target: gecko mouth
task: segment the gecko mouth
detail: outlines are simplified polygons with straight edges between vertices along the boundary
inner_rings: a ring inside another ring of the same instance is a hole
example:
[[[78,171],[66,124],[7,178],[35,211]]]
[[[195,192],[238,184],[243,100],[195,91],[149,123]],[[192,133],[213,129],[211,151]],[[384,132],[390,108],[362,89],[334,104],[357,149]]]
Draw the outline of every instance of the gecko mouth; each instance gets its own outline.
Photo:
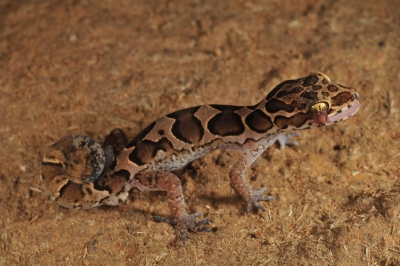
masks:
[[[348,118],[349,117],[355,114],[359,110],[360,106],[361,105],[357,102],[356,102],[351,106],[349,107],[345,110],[330,117],[328,116],[326,119],[326,124],[330,124],[338,122]]]
[[[359,102],[355,102],[352,106],[350,106],[346,109],[336,113],[336,114],[332,116],[328,116],[326,112],[325,111],[321,111],[315,114],[314,113],[314,117],[315,123],[316,123],[321,126],[329,125],[344,120],[353,115],[359,110],[360,106]]]

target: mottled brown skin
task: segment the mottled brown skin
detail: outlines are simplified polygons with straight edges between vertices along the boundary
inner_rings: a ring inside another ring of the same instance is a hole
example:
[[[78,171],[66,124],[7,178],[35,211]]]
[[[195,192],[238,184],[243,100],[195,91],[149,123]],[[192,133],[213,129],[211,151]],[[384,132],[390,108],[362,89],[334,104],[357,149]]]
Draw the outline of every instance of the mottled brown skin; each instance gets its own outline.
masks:
[[[245,171],[265,150],[277,140],[284,139],[282,133],[332,124],[345,119],[356,113],[359,107],[358,94],[354,89],[330,82],[327,76],[318,71],[302,78],[283,82],[277,86],[258,104],[250,106],[207,105],[193,107],[177,111],[160,118],[147,127],[128,143],[124,133],[118,129],[111,132],[102,147],[87,136],[74,135],[65,138],[54,144],[43,159],[41,177],[46,189],[58,203],[66,207],[89,208],[101,205],[118,205],[127,199],[129,191],[134,188],[140,191],[166,191],[171,214],[170,218],[155,216],[155,220],[166,222],[179,228],[183,242],[186,242],[186,230],[207,231],[202,225],[209,222],[208,219],[196,221],[199,213],[191,215],[187,213],[179,178],[171,172],[216,149],[232,149],[242,151],[242,156],[230,171],[231,186],[238,192],[245,204],[247,214],[253,208],[266,210],[259,202],[271,200],[273,196],[262,196],[266,189],[253,190],[245,179]],[[86,158],[93,166],[93,173],[86,174],[83,178],[78,175],[71,176],[72,154],[84,148],[90,156]]]

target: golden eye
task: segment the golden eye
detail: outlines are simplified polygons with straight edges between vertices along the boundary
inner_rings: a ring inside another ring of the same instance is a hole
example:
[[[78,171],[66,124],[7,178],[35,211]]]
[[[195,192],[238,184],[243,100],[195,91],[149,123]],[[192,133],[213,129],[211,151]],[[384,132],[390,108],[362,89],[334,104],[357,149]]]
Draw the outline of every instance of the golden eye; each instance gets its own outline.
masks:
[[[310,109],[312,113],[327,112],[329,110],[330,106],[328,102],[319,102],[317,103],[313,105],[312,105]]]

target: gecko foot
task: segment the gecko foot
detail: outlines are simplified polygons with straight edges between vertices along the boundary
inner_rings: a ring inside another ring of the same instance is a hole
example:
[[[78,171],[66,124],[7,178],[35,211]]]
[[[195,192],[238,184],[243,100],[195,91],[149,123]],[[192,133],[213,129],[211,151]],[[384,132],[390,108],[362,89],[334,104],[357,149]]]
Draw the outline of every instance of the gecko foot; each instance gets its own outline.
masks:
[[[268,201],[275,200],[275,197],[271,196],[265,196],[261,195],[267,190],[267,187],[264,187],[258,190],[253,190],[253,197],[249,200],[246,201],[246,213],[248,214],[254,206],[257,210],[267,211],[266,210],[266,208],[262,206],[259,202],[260,201]]]
[[[302,134],[299,132],[294,132],[292,133],[284,134],[280,134],[277,139],[278,143],[279,142],[281,149],[282,150],[284,150],[286,146],[286,145],[297,146],[298,146],[298,142],[292,139],[294,137],[296,137]]]
[[[173,217],[153,216],[153,220],[159,222],[164,222],[169,224],[169,225],[178,227],[180,230],[180,236],[184,245],[186,242],[187,235],[187,231],[189,230],[197,232],[211,232],[210,228],[206,227],[200,227],[203,225],[210,223],[210,219],[204,219],[196,222],[196,218],[200,217],[201,213],[199,212],[192,215],[187,214],[182,217],[177,218]]]

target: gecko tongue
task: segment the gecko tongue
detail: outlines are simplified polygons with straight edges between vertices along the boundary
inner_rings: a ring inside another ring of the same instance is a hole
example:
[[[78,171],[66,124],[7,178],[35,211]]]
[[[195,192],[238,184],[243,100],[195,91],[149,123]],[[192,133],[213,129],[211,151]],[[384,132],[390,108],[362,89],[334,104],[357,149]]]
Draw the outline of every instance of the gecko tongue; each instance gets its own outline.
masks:
[[[345,110],[331,117],[327,117],[326,120],[327,124],[331,124],[341,120],[343,120],[353,115],[359,110],[360,106],[360,104],[358,103],[354,103],[352,106]]]

